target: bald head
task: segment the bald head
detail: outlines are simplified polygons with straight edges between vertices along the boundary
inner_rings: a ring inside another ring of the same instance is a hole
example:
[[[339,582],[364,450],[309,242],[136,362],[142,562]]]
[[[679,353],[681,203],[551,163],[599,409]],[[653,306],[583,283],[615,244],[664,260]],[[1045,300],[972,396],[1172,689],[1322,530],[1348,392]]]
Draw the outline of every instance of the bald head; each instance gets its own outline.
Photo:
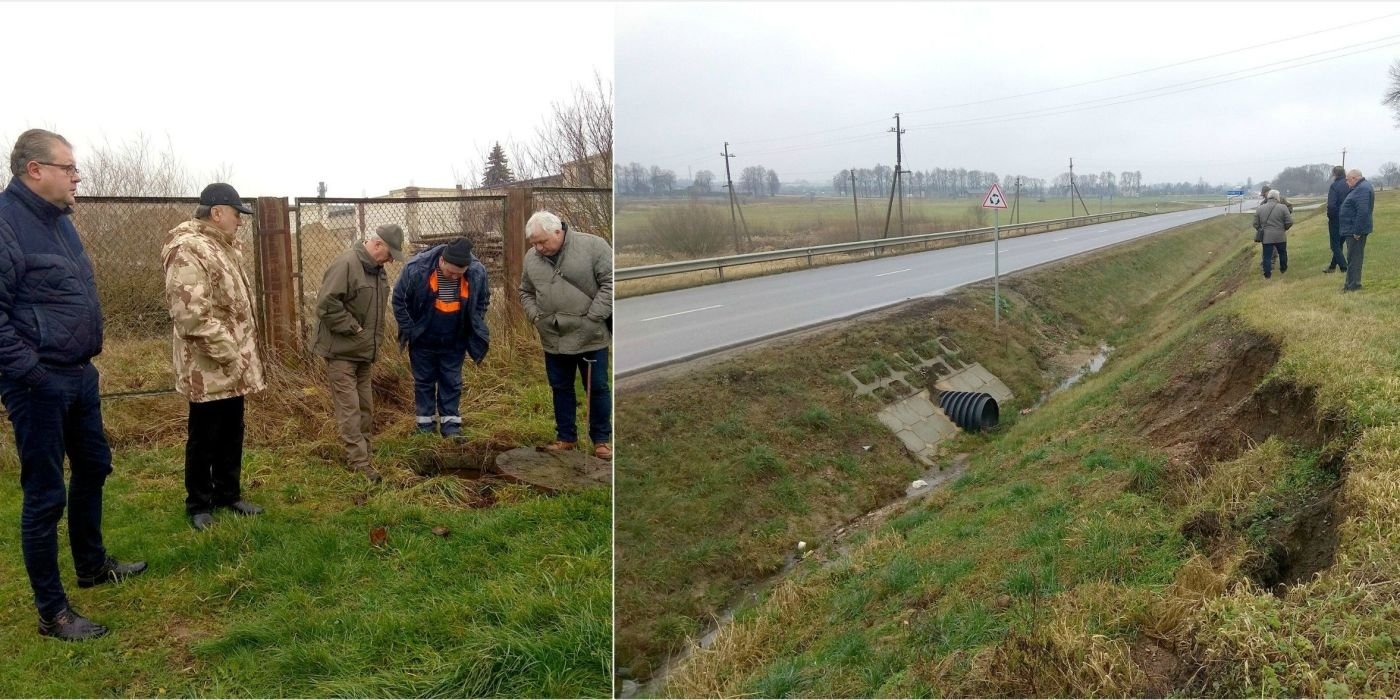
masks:
[[[1360,181],[1363,177],[1361,172],[1357,169],[1352,169],[1347,172],[1346,181],[1349,187],[1355,187],[1356,183]]]

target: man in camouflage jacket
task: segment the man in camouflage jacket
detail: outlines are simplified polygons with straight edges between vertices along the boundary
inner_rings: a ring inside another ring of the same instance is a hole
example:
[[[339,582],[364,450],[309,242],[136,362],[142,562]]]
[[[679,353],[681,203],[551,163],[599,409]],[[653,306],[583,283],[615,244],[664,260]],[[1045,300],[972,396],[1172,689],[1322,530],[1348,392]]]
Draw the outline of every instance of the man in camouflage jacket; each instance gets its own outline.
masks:
[[[204,188],[194,218],[172,229],[162,252],[166,301],[173,324],[173,358],[177,390],[189,400],[188,438],[185,457],[186,509],[196,530],[212,526],[212,509],[224,506],[246,516],[263,512],[260,507],[241,498],[240,479],[244,422],[244,396],[266,388],[261,358],[257,347],[252,295],[237,234],[242,214],[253,214],[230,185],[219,182]]]

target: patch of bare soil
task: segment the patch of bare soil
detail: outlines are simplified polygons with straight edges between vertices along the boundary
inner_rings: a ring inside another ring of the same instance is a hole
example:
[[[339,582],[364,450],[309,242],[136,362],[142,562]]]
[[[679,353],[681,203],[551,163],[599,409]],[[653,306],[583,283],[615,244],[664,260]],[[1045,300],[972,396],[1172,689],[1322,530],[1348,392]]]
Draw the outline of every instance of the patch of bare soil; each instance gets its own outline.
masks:
[[[1344,512],[1339,503],[1339,489],[1334,489],[1315,501],[1290,512],[1278,513],[1271,520],[1265,536],[1265,544],[1260,551],[1254,551],[1241,565],[1241,572],[1262,588],[1281,596],[1293,585],[1307,583],[1314,575],[1329,568],[1334,563],[1339,540],[1338,526],[1344,518]]]
[[[1261,333],[1236,333],[1209,344],[1188,370],[1179,372],[1151,395],[1138,414],[1146,437],[1168,451],[1172,479],[1196,479],[1204,477],[1215,462],[1231,460],[1274,436],[1303,451],[1323,449],[1321,468],[1341,477],[1345,450],[1336,448],[1346,428],[1339,418],[1319,414],[1314,389],[1278,379],[1264,380],[1280,356],[1280,347]],[[1241,565],[1241,573],[1262,587],[1281,595],[1289,586],[1305,581],[1333,564],[1339,539],[1337,528],[1344,516],[1335,488],[1314,500],[1281,501],[1263,513],[1247,513],[1228,520],[1213,512],[1198,513],[1183,525],[1182,534],[1213,555],[1248,530],[1254,531],[1252,552]]]

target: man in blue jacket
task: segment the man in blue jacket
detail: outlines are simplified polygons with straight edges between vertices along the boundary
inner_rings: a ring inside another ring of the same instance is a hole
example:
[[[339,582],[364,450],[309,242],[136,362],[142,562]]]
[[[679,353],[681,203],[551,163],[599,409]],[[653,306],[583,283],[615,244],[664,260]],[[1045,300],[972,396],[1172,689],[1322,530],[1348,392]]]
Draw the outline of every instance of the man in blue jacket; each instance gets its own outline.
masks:
[[[70,543],[80,588],[116,581],[145,571],[145,562],[121,563],[106,554],[101,533],[102,490],[112,468],[110,447],[103,432],[97,370],[90,362],[102,349],[103,325],[92,266],[69,216],[81,178],[70,143],[58,134],[33,128],[20,136],[10,157],[12,180],[0,196],[0,395],[14,429],[22,489],[21,548],[39,616],[39,634],[65,640],[89,639],[107,634],[108,629],[80,615],[70,605],[61,582],[58,561],[58,523],[67,505]],[[65,493],[64,454],[69,456],[72,477]]]
[[[1371,184],[1364,178],[1359,170],[1353,169],[1347,172],[1346,181],[1351,189],[1339,208],[1339,227],[1341,235],[1347,240],[1347,273],[1343,292],[1356,291],[1362,289],[1361,278],[1365,243],[1373,228],[1374,192]]]
[[[470,240],[460,237],[449,243],[436,246],[413,256],[406,264],[393,289],[392,306],[398,326],[398,339],[401,347],[408,346],[415,390],[416,426],[419,433],[432,433],[439,422],[443,438],[461,435],[460,399],[462,387],[462,368],[466,354],[479,366],[489,349],[489,330],[486,323],[486,312],[490,299],[490,290],[484,265],[473,255]]]
[[[1340,232],[1339,210],[1342,203],[1349,193],[1350,188],[1345,179],[1346,171],[1342,166],[1335,166],[1332,171],[1334,179],[1329,188],[1326,209],[1328,222],[1329,240],[1332,256],[1329,265],[1323,272],[1330,273],[1338,269],[1345,273],[1348,268],[1342,247],[1343,238]]]

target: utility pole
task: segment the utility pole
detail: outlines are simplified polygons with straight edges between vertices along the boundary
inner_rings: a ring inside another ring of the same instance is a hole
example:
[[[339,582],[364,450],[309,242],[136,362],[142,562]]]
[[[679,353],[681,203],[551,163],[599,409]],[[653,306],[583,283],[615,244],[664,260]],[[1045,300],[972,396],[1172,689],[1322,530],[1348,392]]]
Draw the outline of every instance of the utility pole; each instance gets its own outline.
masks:
[[[1342,160],[1341,165],[1344,169],[1345,167],[1345,159],[1347,151],[1346,147],[1345,146],[1342,150]]]
[[[902,134],[906,132],[900,126],[900,113],[896,113],[894,117],[896,121],[896,126],[888,131],[895,132],[897,139],[897,159],[896,166],[894,170],[894,179],[891,184],[890,202],[887,208],[887,217],[882,238],[888,238],[889,226],[893,209],[894,197],[900,178],[900,173],[902,169],[902,142],[901,140]],[[901,218],[902,216],[902,197],[901,199]]]
[[[736,255],[740,252],[740,245],[736,212],[737,205],[735,199],[729,160],[735,156],[728,151],[729,146],[727,141],[724,145],[724,151],[720,154],[725,160],[726,182],[726,188],[728,189],[731,208],[731,217],[733,232],[734,246]]]
[[[853,205],[855,216],[857,239],[858,242],[862,240],[860,229],[860,224],[857,193],[856,186],[856,179],[855,168],[853,167],[849,170],[853,200]]]
[[[1083,200],[1078,190],[1074,179],[1073,170],[1073,160],[1071,156],[1069,161],[1071,210],[1071,218],[1073,218],[1075,209],[1074,204],[1074,200],[1077,195],[1080,205],[1082,205],[1085,212],[1086,216],[1090,215],[1087,205]]]
[[[1022,184],[1022,180],[1020,176],[1017,176],[1015,180],[1015,190],[1011,220],[1012,225],[1020,222],[1019,201]]]

